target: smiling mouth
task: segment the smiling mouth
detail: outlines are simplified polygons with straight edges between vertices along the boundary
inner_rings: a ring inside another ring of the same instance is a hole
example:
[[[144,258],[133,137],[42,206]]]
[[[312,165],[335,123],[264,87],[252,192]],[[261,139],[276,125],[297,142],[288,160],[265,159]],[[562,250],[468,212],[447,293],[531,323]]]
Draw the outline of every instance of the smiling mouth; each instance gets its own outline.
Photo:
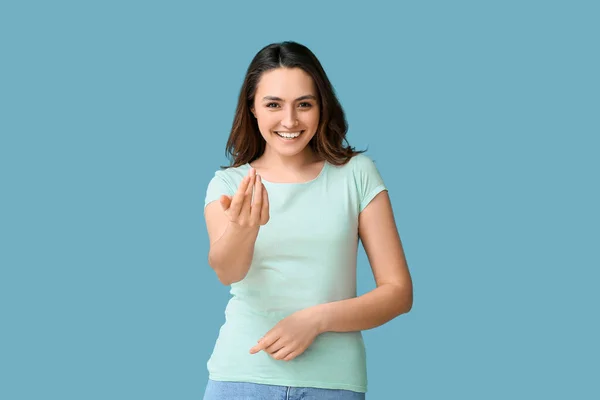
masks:
[[[281,132],[275,131],[276,134],[280,137],[287,140],[293,140],[300,136],[304,131],[302,129],[301,131],[293,132]]]

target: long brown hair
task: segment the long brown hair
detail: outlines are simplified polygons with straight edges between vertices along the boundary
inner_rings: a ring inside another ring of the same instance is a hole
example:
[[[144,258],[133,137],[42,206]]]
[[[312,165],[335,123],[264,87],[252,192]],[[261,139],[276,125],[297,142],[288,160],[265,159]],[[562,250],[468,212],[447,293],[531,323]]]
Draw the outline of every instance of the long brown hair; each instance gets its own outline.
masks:
[[[226,154],[231,161],[230,167],[237,167],[255,160],[264,153],[266,143],[259,130],[257,121],[251,113],[258,83],[263,73],[276,68],[300,68],[311,76],[317,88],[320,113],[319,126],[309,145],[318,157],[334,165],[342,165],[348,162],[354,155],[365,152],[356,150],[350,146],[346,138],[348,126],[343,109],[335,94],[333,87],[319,61],[313,53],[305,46],[291,41],[269,44],[261,49],[254,57],[247,70],[240,92],[232,128],[226,146]]]

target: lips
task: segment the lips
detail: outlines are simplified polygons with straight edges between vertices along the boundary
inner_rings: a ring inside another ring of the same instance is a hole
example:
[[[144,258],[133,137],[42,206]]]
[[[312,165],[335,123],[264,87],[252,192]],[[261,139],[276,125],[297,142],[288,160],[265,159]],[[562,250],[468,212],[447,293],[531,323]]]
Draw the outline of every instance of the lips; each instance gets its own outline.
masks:
[[[300,136],[304,131],[302,129],[301,131],[289,132],[274,131],[278,136],[285,139],[292,140]]]

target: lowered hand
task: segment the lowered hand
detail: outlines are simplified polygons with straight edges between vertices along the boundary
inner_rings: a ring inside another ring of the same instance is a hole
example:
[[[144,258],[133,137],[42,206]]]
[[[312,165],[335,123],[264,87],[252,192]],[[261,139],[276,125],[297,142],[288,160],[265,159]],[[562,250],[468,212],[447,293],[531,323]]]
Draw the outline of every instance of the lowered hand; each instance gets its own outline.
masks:
[[[271,355],[274,359],[288,361],[293,359],[301,354],[312,344],[315,339],[321,333],[321,326],[319,317],[314,308],[308,308],[296,312],[278,322],[270,331],[266,333],[250,351],[252,355],[262,350]]]

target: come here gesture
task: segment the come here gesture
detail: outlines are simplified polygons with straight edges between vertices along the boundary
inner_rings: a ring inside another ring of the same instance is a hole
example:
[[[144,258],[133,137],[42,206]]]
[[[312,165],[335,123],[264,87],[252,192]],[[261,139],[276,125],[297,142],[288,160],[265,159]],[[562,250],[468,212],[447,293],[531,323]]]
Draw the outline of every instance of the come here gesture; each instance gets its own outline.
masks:
[[[220,195],[218,204],[208,204],[205,209],[205,217],[210,243],[208,259],[209,264],[215,271],[219,279],[223,284],[228,285],[241,280],[246,276],[252,261],[255,242],[260,226],[266,224],[269,220],[269,201],[267,191],[260,178],[252,168],[248,174],[241,182],[237,190],[233,195]]]
[[[251,168],[240,184],[237,191],[233,196],[223,195],[220,198],[220,203],[223,210],[229,221],[241,227],[258,227],[267,223],[269,219],[269,205],[268,194],[260,176],[256,174],[256,170]]]

